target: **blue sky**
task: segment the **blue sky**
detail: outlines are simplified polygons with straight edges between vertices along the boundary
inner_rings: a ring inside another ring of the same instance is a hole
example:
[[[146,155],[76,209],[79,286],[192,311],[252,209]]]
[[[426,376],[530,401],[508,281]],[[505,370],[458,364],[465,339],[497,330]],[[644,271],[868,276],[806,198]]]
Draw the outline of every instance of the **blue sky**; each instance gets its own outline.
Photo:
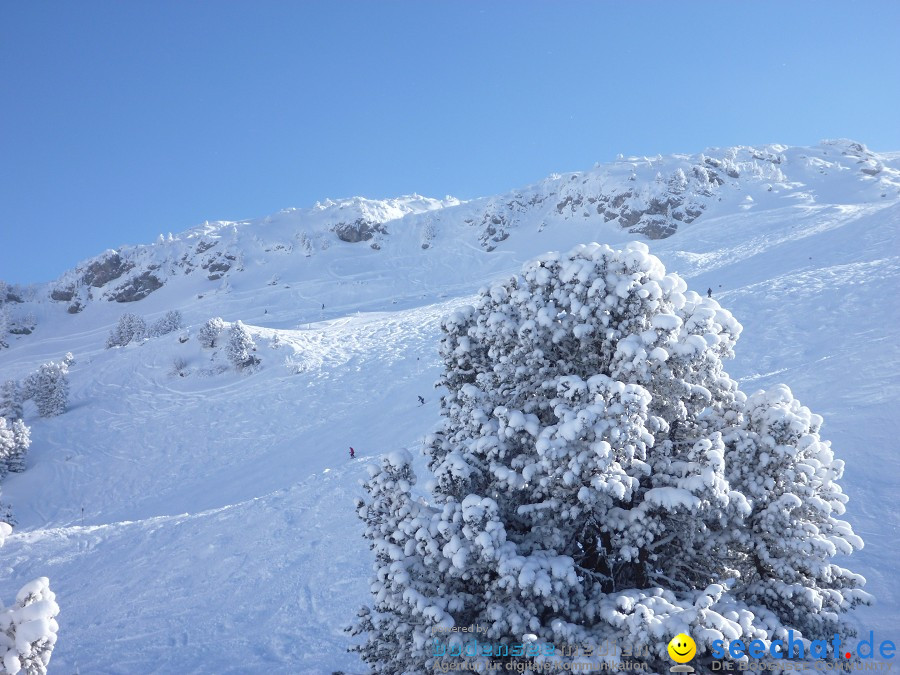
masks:
[[[81,2],[4,2],[0,13],[0,278],[14,282],[48,281],[86,257],[123,244],[153,241],[160,232],[178,232],[206,220],[250,218],[324,199],[360,195],[378,198],[410,193],[467,198],[506,191],[559,171],[584,169],[618,155],[696,152],[708,146],[765,143],[812,144],[823,138],[850,137],[876,150],[900,150],[900,3],[894,2],[382,2],[91,1]]]

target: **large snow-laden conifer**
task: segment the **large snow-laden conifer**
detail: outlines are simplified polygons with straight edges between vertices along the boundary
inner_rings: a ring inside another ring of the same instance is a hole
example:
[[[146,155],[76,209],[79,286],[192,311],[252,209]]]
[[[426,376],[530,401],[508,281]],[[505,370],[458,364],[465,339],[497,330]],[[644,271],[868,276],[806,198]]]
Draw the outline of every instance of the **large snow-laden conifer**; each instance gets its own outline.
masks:
[[[45,675],[57,637],[58,625],[55,617],[60,613],[47,577],[40,577],[25,585],[19,592],[12,607],[6,608],[0,602],[0,675]],[[0,547],[12,529],[6,522],[0,522]]]
[[[444,321],[442,422],[426,443],[434,508],[401,506],[395,523],[372,530],[371,513],[393,512],[395,497],[377,486],[387,467],[369,482],[370,502],[361,509],[374,550],[392,552],[376,561],[374,614],[364,610],[357,629],[371,632],[363,657],[379,669],[379,653],[396,655],[389,671],[421,672],[434,666],[430,631],[435,624],[486,627],[482,641],[521,643],[527,633],[554,645],[616,640],[648,653],[643,659],[653,667],[669,667],[665,646],[677,632],[690,632],[704,655],[714,639],[774,640],[787,630],[840,625],[840,613],[868,598],[859,588],[864,580],[827,562],[831,556],[862,545],[847,524],[834,519],[844,502],[835,482],[841,471],[817,436],[817,422],[805,412],[785,426],[740,392],[721,364],[731,356],[742,326],[714,300],[687,290],[684,280],[667,272],[642,243],[618,250],[596,244],[578,247],[565,256],[550,253],[525,265],[520,275],[480,292],[475,306],[458,311]],[[776,470],[783,487],[768,503],[753,488],[756,473]],[[774,442],[780,463],[734,467]],[[818,620],[784,611],[797,594],[805,594],[804,612],[818,615]],[[792,410],[797,407],[777,394],[762,399]],[[781,507],[782,545],[770,529]],[[803,549],[815,551],[816,561],[804,563],[797,557]]]

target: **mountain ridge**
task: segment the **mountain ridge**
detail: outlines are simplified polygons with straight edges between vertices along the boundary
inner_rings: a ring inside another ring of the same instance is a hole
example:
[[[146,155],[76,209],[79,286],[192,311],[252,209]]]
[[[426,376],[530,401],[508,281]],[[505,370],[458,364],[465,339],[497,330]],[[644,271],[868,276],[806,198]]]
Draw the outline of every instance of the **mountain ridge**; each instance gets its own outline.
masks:
[[[787,198],[816,201],[816,189],[835,182],[830,174],[854,173],[860,194],[846,197],[864,200],[900,198],[900,173],[895,156],[870,152],[862,143],[837,139],[806,148],[777,145],[708,148],[699,154],[649,157],[622,157],[584,172],[553,174],[543,180],[503,194],[463,201],[450,197],[439,200],[414,194],[380,201],[359,197],[322,201],[307,209],[288,208],[264,217],[247,220],[207,222],[167,238],[161,235],[156,243],[131,245],[109,250],[82,261],[53,281],[15,287],[6,293],[7,301],[45,296],[64,305],[69,313],[79,313],[93,300],[129,303],[141,300],[164,286],[168,277],[179,274],[202,275],[211,283],[240,274],[250,253],[273,261],[282,273],[300,265],[296,258],[308,258],[344,244],[364,244],[376,251],[391,245],[401,232],[425,250],[441,246],[442,239],[457,238],[491,253],[526,223],[539,221],[539,232],[567,221],[596,226],[609,224],[650,240],[666,238],[710,211],[716,202],[752,188]],[[294,261],[289,266],[273,260],[286,255]],[[742,206],[753,208],[753,197],[748,201]]]

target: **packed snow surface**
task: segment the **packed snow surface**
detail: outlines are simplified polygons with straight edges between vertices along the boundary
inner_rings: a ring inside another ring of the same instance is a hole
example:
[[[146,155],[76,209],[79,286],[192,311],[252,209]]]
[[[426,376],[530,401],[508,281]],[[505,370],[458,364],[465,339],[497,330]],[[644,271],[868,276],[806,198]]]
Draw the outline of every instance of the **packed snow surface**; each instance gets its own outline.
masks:
[[[846,465],[847,518],[866,546],[843,565],[866,576],[876,604],[855,613],[861,628],[896,641],[900,602],[894,573],[900,552],[900,477],[895,428],[900,411],[900,349],[897,338],[900,285],[900,160],[842,140],[810,148],[744,148],[703,157],[627,158],[583,174],[560,175],[510,195],[472,202],[411,197],[383,202],[344,200],[245,223],[208,224],[154,245],[121,250],[120,263],[79,266],[52,283],[27,289],[12,321],[34,320],[34,333],[9,336],[10,348],[0,351],[0,380],[24,377],[41,363],[72,352],[70,410],[57,418],[41,419],[29,402],[25,410],[33,441],[24,473],[10,475],[1,487],[19,522],[0,553],[0,595],[8,604],[25,581],[47,576],[61,609],[51,672],[120,673],[296,673],[365,672],[342,630],[367,597],[371,559],[352,505],[368,467],[384,453],[400,462],[409,451],[423,474],[420,440],[438,419],[438,321],[469,302],[478,288],[504,278],[533,256],[594,240],[618,247],[638,237],[697,293],[711,292],[745,327],[728,370],[748,392],[782,383],[825,421],[822,433]],[[245,323],[257,346],[260,367],[247,374],[221,367],[221,356],[199,346],[195,332],[212,316]],[[106,350],[106,335],[126,310],[154,321],[173,308],[182,311],[187,329]],[[160,287],[144,295],[147,281],[96,280],[124,261],[131,274],[157,274]],[[692,191],[690,167],[700,164],[723,179],[710,194]],[[653,204],[673,194],[667,215],[695,204],[697,215],[665,220]],[[607,218],[630,181],[632,212]],[[111,299],[134,291],[144,298],[127,304]],[[670,502],[684,497],[672,491],[657,497]],[[509,425],[523,428],[528,420],[512,416]],[[675,233],[660,240],[654,225]]]

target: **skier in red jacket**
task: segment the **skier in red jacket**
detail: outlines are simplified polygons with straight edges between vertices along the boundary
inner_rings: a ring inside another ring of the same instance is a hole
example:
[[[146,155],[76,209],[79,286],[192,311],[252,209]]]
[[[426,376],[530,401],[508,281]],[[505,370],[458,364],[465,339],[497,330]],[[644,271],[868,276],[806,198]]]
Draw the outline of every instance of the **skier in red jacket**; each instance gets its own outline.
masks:
[[[355,456],[355,452],[353,447],[351,446],[349,449],[350,458],[353,459]]]

